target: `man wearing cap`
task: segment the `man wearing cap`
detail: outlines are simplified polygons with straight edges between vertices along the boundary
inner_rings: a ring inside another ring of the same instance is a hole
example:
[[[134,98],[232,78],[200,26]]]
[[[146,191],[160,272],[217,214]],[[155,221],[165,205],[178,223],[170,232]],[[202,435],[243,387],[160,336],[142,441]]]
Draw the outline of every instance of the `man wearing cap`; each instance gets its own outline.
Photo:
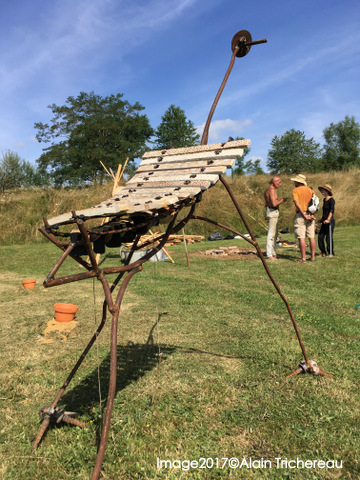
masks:
[[[266,255],[269,260],[276,260],[276,243],[278,231],[279,205],[286,201],[287,197],[279,199],[277,194],[276,189],[280,187],[282,183],[280,177],[276,176],[271,179],[270,184],[264,194],[265,202],[266,212],[265,216],[268,222],[268,230],[266,248]]]
[[[315,235],[315,217],[307,211],[309,203],[314,193],[312,189],[307,186],[306,177],[299,173],[297,176],[291,179],[294,183],[295,187],[293,191],[293,199],[296,209],[296,213],[294,223],[294,232],[295,236],[299,241],[299,246],[301,255],[301,259],[295,261],[298,263],[302,263],[306,262],[306,245],[305,241],[306,237],[309,239],[311,255],[310,261],[315,261],[315,252],[316,248]]]

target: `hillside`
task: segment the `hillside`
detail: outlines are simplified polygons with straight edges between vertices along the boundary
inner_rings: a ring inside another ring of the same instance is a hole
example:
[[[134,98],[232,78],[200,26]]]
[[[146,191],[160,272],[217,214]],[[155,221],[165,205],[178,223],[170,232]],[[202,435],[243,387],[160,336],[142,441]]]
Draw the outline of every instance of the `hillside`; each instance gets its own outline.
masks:
[[[36,229],[42,225],[42,217],[51,217],[75,209],[85,208],[96,204],[111,196],[112,183],[102,186],[96,186],[73,189],[69,188],[56,189],[50,188],[8,191],[0,196],[0,245],[7,245],[41,241],[41,235]],[[318,194],[317,187],[322,184],[327,183],[332,184],[336,205],[335,217],[337,225],[346,226],[360,223],[360,169],[353,169],[346,172],[326,172],[307,175],[308,185],[314,188]],[[266,234],[264,223],[264,208],[263,193],[267,187],[270,179],[270,175],[258,175],[256,176],[238,176],[228,180],[235,194],[255,233],[259,235]],[[244,229],[224,187],[220,182],[206,193],[197,208],[196,213],[230,226],[244,233]],[[282,186],[278,191],[279,197],[286,196],[290,197],[288,202],[280,207],[279,228],[287,227],[292,231],[294,208],[291,198],[293,186],[289,176],[282,176]],[[191,222],[186,228],[186,234],[201,234],[206,236],[217,228],[203,222]]]

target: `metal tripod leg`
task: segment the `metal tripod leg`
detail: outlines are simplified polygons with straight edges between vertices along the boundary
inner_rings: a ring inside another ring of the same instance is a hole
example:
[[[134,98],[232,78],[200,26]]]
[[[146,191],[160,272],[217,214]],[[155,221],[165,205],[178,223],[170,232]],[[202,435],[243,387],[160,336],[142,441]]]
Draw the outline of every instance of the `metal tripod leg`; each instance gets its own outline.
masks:
[[[103,461],[107,443],[110,427],[111,418],[114,401],[116,390],[117,353],[117,337],[118,319],[120,310],[120,306],[127,286],[133,275],[142,269],[141,265],[128,273],[123,282],[117,296],[116,302],[115,302],[118,307],[117,313],[113,315],[112,319],[111,332],[110,366],[110,378],[107,402],[105,418],[101,435],[99,448],[93,473],[91,479],[93,480],[97,480],[99,477]]]

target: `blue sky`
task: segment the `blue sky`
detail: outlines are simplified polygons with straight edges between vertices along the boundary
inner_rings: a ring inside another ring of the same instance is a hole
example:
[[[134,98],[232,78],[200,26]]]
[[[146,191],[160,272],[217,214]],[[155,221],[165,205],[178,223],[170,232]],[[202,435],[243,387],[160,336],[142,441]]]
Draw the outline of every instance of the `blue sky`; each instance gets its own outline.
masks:
[[[14,0],[0,2],[0,153],[10,149],[33,164],[46,145],[36,142],[34,122],[49,122],[52,115],[48,104],[64,105],[67,97],[93,91],[102,96],[120,93],[131,103],[139,101],[143,106],[152,126],[157,127],[170,103],[180,107],[201,131],[231,58],[231,41],[236,32],[243,29],[250,31],[253,39],[268,38],[268,44],[254,46],[246,57],[237,59],[214,116],[208,143],[227,140],[228,136],[242,136],[252,140],[250,158],[261,158],[264,167],[272,138],[292,128],[304,131],[307,137],[323,143],[322,130],[332,122],[339,122],[347,115],[354,116],[359,123],[360,45],[360,3],[348,0],[251,0],[115,0]]]

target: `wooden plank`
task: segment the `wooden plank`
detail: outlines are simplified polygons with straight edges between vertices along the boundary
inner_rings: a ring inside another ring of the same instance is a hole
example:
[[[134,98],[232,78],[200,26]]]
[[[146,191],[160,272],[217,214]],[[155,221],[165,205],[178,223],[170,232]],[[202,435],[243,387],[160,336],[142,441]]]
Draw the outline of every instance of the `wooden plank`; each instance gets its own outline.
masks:
[[[183,196],[196,196],[201,190],[200,188],[195,186],[191,187],[175,187],[153,186],[150,188],[143,189],[129,186],[121,191],[122,194],[114,198],[120,198],[123,200],[129,196],[134,194],[138,196],[138,195],[147,196],[150,194],[159,195],[166,195],[174,193],[180,197]]]
[[[153,193],[147,194],[147,188],[131,194],[128,198],[122,199],[122,204],[133,205],[136,203],[142,203],[146,204],[150,202],[155,203],[160,203],[168,201],[172,201],[176,198],[178,202],[180,202],[192,196],[191,195],[184,193],[177,195],[175,191],[172,194],[162,195],[158,192],[159,193]]]
[[[200,145],[191,147],[179,148],[168,149],[153,151],[146,152],[143,157],[144,159],[154,157],[183,154],[198,152],[204,152],[206,151],[227,149],[237,147],[241,147],[246,148],[250,146],[251,142],[248,138],[243,140],[240,140],[228,142],[206,145]]]
[[[224,174],[228,168],[224,166],[222,167],[208,167],[192,168],[172,170],[163,170],[152,172],[139,172],[136,174],[137,178],[142,178],[142,181],[154,181],[160,177],[165,176],[174,177],[174,178],[180,175],[191,175],[191,178],[196,178],[192,175],[217,175]]]
[[[223,150],[222,151],[218,150],[205,152],[198,152],[186,154],[179,154],[170,156],[162,155],[156,157],[144,158],[140,164],[140,166],[164,163],[195,161],[201,161],[222,160],[226,162],[227,159],[234,159],[242,156],[244,152],[244,148],[233,148],[235,149]]]
[[[89,218],[94,218],[98,217],[115,215],[121,213],[128,213],[129,207],[126,205],[121,205],[119,204],[108,206],[101,204],[87,209],[77,210],[76,213],[78,216],[83,215]],[[75,223],[75,221],[72,217],[72,212],[68,212],[59,216],[48,219],[49,226],[59,225],[63,225],[69,223]]]
[[[171,196],[158,201],[146,200],[139,201],[135,197],[132,201],[125,204],[118,202],[97,205],[88,209],[79,210],[75,211],[78,216],[82,215],[87,218],[108,217],[114,216],[120,214],[129,214],[139,212],[156,211],[178,203],[181,204],[181,200],[176,196]],[[50,226],[58,225],[62,225],[75,222],[70,211],[68,213],[49,219],[48,222]]]
[[[235,163],[235,159],[230,159],[226,160],[205,160],[186,162],[169,162],[158,164],[144,165],[140,165],[136,172],[136,173],[143,172],[157,172],[165,170],[179,170],[197,168],[211,169],[216,171],[216,167],[219,168],[221,172],[226,171],[227,168],[232,168]]]
[[[144,182],[136,183],[133,184],[135,189],[145,189],[150,188],[152,189],[156,187],[162,188],[165,187],[179,187],[183,188],[190,187],[188,188],[196,187],[200,187],[202,191],[208,189],[212,185],[210,181],[200,180],[176,180],[170,179],[172,180],[167,180],[148,183]]]
[[[214,173],[218,178],[218,175],[226,172],[226,167],[222,168],[218,167],[213,170],[208,171],[207,169],[203,169],[199,168],[171,171],[164,171],[158,172],[152,176],[148,174],[152,172],[148,172],[141,174],[140,173],[136,175],[136,180],[139,182],[154,182],[167,176],[166,180],[176,179],[180,177],[185,177],[191,179],[205,179],[204,176],[210,177],[210,178],[214,177]]]
[[[154,198],[149,198],[145,200],[144,196],[140,198],[135,196],[128,204],[129,208],[136,206],[142,206],[146,209],[155,209],[153,208],[159,209],[163,208],[169,205],[173,205],[177,203],[180,203],[185,199],[181,200],[175,195],[167,197],[164,197],[159,200],[155,200]]]
[[[182,184],[181,182],[194,180],[201,181],[205,181],[213,184],[217,182],[220,176],[214,174],[182,174],[178,173],[180,174],[175,174],[170,177],[159,175],[154,176],[154,182],[151,177],[147,182],[142,180],[142,175],[135,174],[133,178],[128,181],[126,185],[132,185],[134,184],[140,187],[157,182],[169,181],[171,177],[171,181],[176,182],[181,186]],[[192,176],[196,175],[196,177]]]
[[[173,188],[171,193],[164,194],[161,190],[154,192],[153,189],[139,189],[134,192],[132,192],[128,195],[121,198],[121,203],[125,204],[129,202],[132,203],[136,202],[141,201],[141,202],[150,200],[153,201],[161,201],[173,196],[176,196],[180,201],[193,196],[195,196],[185,190],[176,191]],[[116,198],[110,200],[116,200],[117,196]],[[197,193],[200,191],[197,189]]]

